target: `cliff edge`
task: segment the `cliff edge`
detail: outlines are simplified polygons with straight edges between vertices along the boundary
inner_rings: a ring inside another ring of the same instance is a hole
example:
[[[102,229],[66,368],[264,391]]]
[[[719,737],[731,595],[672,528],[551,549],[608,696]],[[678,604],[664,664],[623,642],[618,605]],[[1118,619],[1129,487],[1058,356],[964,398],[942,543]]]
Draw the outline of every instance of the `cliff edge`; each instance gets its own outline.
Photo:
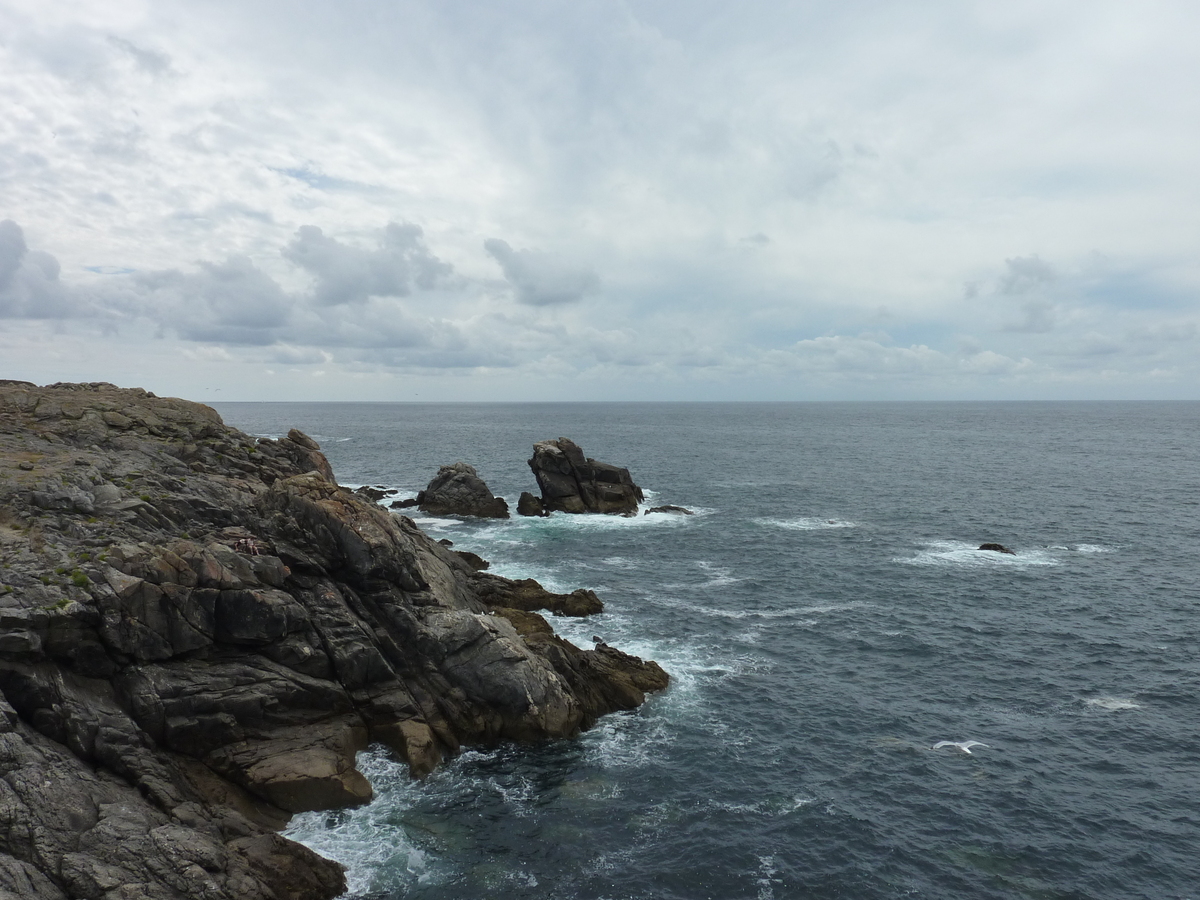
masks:
[[[226,426],[211,407],[104,384],[38,386],[0,381],[0,898],[324,900],[345,891],[342,867],[277,834],[292,812],[367,803],[371,786],[355,768],[355,753],[372,742],[385,743],[421,776],[465,744],[572,736],[609,711],[634,708],[668,681],[660,667],[606,646],[583,651],[557,636],[533,609],[593,612],[600,602],[586,591],[562,596],[478,570],[478,561],[429,539],[413,522],[341,489],[317,444],[297,430],[277,441],[257,440]]]

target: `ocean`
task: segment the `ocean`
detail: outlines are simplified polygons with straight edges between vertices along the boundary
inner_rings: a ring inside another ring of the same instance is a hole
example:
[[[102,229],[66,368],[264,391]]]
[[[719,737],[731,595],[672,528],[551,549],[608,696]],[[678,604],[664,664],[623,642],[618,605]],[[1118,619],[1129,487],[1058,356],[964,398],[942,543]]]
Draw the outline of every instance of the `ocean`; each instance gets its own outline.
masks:
[[[674,682],[635,712],[608,716],[577,740],[473,748],[419,783],[379,748],[359,757],[377,795],[367,808],[296,816],[286,834],[349,866],[350,898],[553,898],[557,900],[782,900],[786,898],[1148,898],[1200,897],[1200,403],[392,404],[222,403],[225,422],[254,434],[276,436],[295,426],[319,440],[343,485],[379,484],[413,497],[446,462],[467,461],[513,509],[521,490],[537,491],[527,464],[533,441],[568,436],[596,459],[628,467],[651,505],[677,504],[696,514],[480,521],[413,516],[430,534],[487,557],[498,575],[536,578],[551,590],[595,589],[607,610],[591,619],[551,619],[560,634],[585,647],[593,636],[664,665]],[[977,550],[984,541],[1006,544],[1015,556]],[[969,753],[941,742],[981,741]]]

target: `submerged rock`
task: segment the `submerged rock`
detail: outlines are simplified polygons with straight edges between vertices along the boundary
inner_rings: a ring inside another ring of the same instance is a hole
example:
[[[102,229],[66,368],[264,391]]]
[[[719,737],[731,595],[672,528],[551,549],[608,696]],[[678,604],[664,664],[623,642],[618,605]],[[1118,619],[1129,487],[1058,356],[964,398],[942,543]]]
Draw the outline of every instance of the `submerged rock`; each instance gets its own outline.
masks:
[[[541,491],[541,506],[544,511],[561,511],[571,513],[601,513],[625,515],[636,515],[638,503],[644,499],[642,490],[634,483],[627,469],[586,458],[578,445],[566,438],[535,442],[533,457],[528,461]]]
[[[689,516],[694,515],[694,512],[683,507],[672,505],[664,505],[662,506],[654,507],[646,510],[644,514],[657,513],[664,513]]]
[[[473,467],[463,462],[458,462],[451,465],[442,466],[427,488],[418,495],[417,504],[422,511],[434,515],[452,515],[497,518],[509,518],[509,511],[505,499],[495,497]]]
[[[318,444],[296,430],[280,441],[257,440],[231,428],[209,407],[107,384],[0,387],[0,783],[11,793],[0,832],[0,896],[244,900],[327,900],[346,890],[341,867],[276,834],[294,811],[363,804],[372,790],[355,765],[355,753],[371,742],[386,744],[420,776],[465,744],[570,737],[607,712],[629,708],[668,681],[660,667],[605,647],[583,650],[557,637],[534,609],[578,616],[603,609],[594,592],[554,594],[532,580],[512,581],[478,570],[484,561],[431,540],[411,521],[337,486]]]
[[[998,543],[989,543],[980,544],[978,550],[989,551],[1012,555],[1016,552]]]

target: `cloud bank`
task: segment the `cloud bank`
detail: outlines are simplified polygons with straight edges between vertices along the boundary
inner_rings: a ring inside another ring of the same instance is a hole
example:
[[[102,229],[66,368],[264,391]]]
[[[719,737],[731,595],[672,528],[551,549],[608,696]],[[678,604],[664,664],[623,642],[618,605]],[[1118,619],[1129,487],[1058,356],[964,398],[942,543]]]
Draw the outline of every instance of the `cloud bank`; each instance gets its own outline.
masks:
[[[1198,397],[1200,308],[1199,196],[1200,117],[1194,92],[1179,91],[1200,69],[1187,37],[1200,27],[1200,11],[1183,2],[1030,4],[852,3],[843,5],[524,3],[503,10],[410,0],[384,8],[353,3],[334,9],[181,0],[116,8],[83,0],[53,5],[0,0],[0,219],[0,349],[7,377],[133,380],[164,392],[235,391],[247,398],[547,398]]]

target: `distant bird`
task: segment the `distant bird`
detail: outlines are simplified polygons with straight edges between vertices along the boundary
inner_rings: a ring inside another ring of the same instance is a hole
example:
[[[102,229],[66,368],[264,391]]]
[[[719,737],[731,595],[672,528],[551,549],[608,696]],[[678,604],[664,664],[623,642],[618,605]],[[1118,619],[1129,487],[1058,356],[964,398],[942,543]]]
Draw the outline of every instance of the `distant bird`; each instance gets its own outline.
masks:
[[[989,745],[977,741],[969,740],[963,742],[941,741],[933,745],[931,749],[936,750],[945,747],[954,747],[966,754],[972,755],[971,747],[988,747]]]

